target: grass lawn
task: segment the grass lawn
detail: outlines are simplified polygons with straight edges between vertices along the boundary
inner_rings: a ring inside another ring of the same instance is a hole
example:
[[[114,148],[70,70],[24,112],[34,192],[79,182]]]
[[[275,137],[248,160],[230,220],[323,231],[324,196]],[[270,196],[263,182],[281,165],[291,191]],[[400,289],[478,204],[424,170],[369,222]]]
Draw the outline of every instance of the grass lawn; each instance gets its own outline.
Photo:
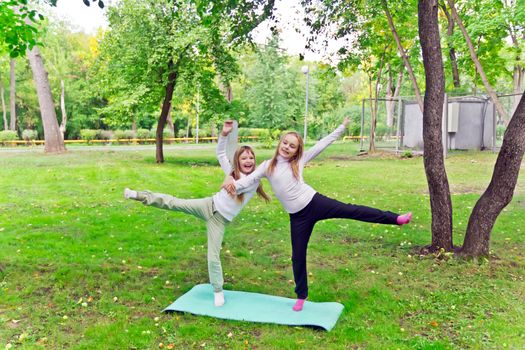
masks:
[[[205,223],[183,214],[160,210],[122,199],[123,188],[147,189],[187,198],[207,197],[218,190],[223,178],[211,145],[166,150],[166,164],[155,165],[153,150],[120,151],[109,147],[107,151],[84,151],[70,146],[67,154],[52,156],[37,152],[0,154],[0,349],[158,349],[160,344],[178,349],[525,349],[525,174],[521,174],[514,198],[499,218],[493,230],[490,260],[460,261],[450,257],[418,256],[415,247],[429,244],[431,227],[428,192],[421,157],[401,160],[390,157],[356,157],[357,144],[341,143],[332,146],[305,169],[305,180],[318,191],[333,198],[399,212],[414,211],[414,223],[402,228],[369,224],[348,220],[332,220],[318,223],[311,238],[308,258],[311,301],[338,301],[346,306],[336,326],[330,333],[307,328],[221,320],[187,314],[160,314],[161,310],[198,283],[207,283]],[[226,289],[293,297],[288,216],[274,197],[269,205],[255,198],[226,230],[222,256]],[[489,181],[496,156],[488,152],[454,152],[446,161],[454,208],[455,243],[461,245],[470,211]],[[257,149],[258,160],[269,158],[274,151]],[[271,194],[268,182],[264,180],[266,190]]]

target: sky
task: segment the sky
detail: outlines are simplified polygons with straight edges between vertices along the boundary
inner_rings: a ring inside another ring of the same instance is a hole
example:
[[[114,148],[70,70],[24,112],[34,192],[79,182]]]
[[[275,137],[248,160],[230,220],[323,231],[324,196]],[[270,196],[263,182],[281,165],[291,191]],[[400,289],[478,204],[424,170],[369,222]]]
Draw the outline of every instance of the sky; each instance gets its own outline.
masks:
[[[282,30],[281,36],[282,42],[281,47],[287,51],[289,55],[294,55],[305,54],[305,61],[312,61],[321,60],[323,55],[316,53],[306,51],[304,48],[308,31],[302,21],[304,14],[298,0],[276,0],[277,13],[276,14],[279,19],[279,26]],[[90,7],[85,6],[81,0],[57,0],[57,8],[52,8],[51,11],[57,17],[70,23],[73,30],[85,32],[91,34],[95,34],[100,27],[107,28],[108,24],[105,15],[107,7],[116,2],[116,0],[105,0],[106,8],[100,9],[95,1]],[[254,40],[258,43],[264,44],[270,33],[269,28],[272,24],[262,23],[254,34]],[[333,43],[334,47],[338,44]]]

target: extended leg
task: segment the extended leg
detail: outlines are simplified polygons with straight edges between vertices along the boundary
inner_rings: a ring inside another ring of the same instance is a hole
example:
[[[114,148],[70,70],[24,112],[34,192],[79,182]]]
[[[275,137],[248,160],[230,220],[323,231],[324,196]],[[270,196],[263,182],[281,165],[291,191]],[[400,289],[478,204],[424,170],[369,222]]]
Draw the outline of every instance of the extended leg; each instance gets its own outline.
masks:
[[[212,198],[210,197],[199,199],[180,199],[167,194],[155,193],[148,191],[138,191],[135,198],[131,197],[130,198],[140,201],[145,205],[153,206],[158,208],[182,212],[189,214],[204,220],[208,220],[213,214],[213,205]]]

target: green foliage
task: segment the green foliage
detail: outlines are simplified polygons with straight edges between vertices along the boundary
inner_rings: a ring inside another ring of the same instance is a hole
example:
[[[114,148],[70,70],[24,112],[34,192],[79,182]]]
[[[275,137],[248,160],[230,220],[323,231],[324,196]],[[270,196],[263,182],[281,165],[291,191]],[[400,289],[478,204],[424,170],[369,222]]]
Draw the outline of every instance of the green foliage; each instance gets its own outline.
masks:
[[[0,142],[9,141],[13,141],[18,139],[18,135],[16,131],[8,130],[3,130],[1,131],[0,132]]]
[[[34,10],[29,8],[27,0],[5,0],[0,2],[0,35],[0,52],[7,51],[12,58],[25,55],[26,50],[30,49],[37,44],[37,30],[36,26],[43,17]]]
[[[100,132],[99,130],[87,129],[83,129],[80,131],[80,135],[81,139],[88,141],[88,142],[94,140],[99,139]]]
[[[121,139],[131,139],[135,138],[135,134],[133,130],[115,130],[114,133],[114,138],[118,140]]]
[[[38,132],[35,130],[28,129],[24,129],[22,132],[22,139],[26,141],[29,141],[38,139]]]
[[[154,131],[151,131],[147,129],[137,129],[136,133],[136,137],[140,139],[142,139],[155,138],[155,134]]]

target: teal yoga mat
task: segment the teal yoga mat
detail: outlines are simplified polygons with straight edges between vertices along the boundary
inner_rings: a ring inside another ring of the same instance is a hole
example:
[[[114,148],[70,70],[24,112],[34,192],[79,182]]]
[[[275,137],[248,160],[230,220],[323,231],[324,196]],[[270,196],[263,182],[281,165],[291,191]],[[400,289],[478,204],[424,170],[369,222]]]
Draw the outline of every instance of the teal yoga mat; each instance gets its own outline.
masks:
[[[224,291],[226,303],[220,307],[214,307],[213,290],[211,284],[201,284],[195,286],[162,311],[167,312],[174,311],[187,312],[198,315],[204,315],[223,319],[280,324],[294,326],[309,326],[322,328],[329,331],[334,327],[344,307],[342,304],[334,302],[314,302],[306,301],[302,312],[292,311],[295,299],[241,291]]]

